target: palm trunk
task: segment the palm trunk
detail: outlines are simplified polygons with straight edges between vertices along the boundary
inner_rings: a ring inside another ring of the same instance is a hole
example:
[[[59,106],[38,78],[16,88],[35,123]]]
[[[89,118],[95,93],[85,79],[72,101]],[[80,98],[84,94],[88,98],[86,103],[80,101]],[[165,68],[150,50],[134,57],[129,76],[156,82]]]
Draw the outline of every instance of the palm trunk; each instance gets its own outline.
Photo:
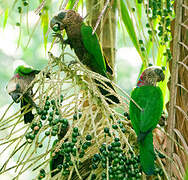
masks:
[[[169,85],[170,93],[171,94],[170,99],[168,111],[169,111],[168,124],[168,132],[171,137],[175,137],[178,142],[185,148],[186,144],[188,145],[188,20],[188,4],[187,0],[176,0],[176,17],[175,22],[172,23],[172,34],[173,40],[171,44],[171,50],[173,55],[173,59],[170,63],[170,67],[171,79],[168,84]],[[184,175],[182,168],[184,169],[187,164],[188,160],[186,150],[184,151],[170,140],[169,139],[167,146],[167,150],[168,154],[179,166],[179,172]],[[171,161],[168,165],[168,169],[171,179],[174,175],[174,171],[173,173],[174,167]],[[180,161],[177,160],[176,152]]]

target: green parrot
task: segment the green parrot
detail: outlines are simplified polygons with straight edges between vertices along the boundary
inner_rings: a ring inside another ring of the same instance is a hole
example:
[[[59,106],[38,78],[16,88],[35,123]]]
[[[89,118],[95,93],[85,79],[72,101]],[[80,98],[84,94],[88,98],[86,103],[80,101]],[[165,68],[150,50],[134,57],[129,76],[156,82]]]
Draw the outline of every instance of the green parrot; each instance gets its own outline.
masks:
[[[37,70],[34,70],[32,67],[28,66],[21,65],[17,67],[14,73],[14,76],[10,79],[6,88],[8,93],[12,98],[15,103],[19,103],[21,100],[21,108],[29,104],[28,110],[29,108],[30,110],[33,106],[36,107],[36,106],[32,99],[32,88],[25,92],[25,91],[28,87],[35,77],[35,75],[39,73],[41,71]],[[31,110],[25,114],[24,115],[24,123],[31,123],[34,117],[33,113],[32,115],[32,110]],[[22,113],[27,109],[23,108],[21,112]]]
[[[138,108],[133,101],[130,101],[130,105],[129,109],[130,117],[133,128],[136,132],[139,145],[140,156],[140,160],[142,169],[146,175],[153,175],[154,173],[155,167],[154,165],[155,155],[153,143],[153,137],[152,132],[154,128],[156,128],[157,125],[160,119],[163,109],[163,97],[162,92],[160,88],[156,86],[156,83],[164,80],[165,77],[163,71],[160,67],[156,66],[151,66],[144,70],[144,71],[141,75],[138,81],[137,86],[132,92],[131,94],[131,98],[140,106]]]
[[[93,30],[91,26],[88,26],[84,24],[83,19],[78,13],[73,10],[64,10],[59,12],[56,16],[54,16],[50,22],[50,27],[51,27],[53,31],[57,32],[65,29],[68,38],[65,42],[69,44],[72,49],[74,49],[75,53],[81,62],[88,67],[93,71],[107,78],[109,78],[107,74],[107,72],[112,73],[111,69],[110,69],[106,59],[103,54],[102,48],[101,47],[96,33],[92,34]],[[115,103],[119,103],[119,99],[108,91],[99,86],[98,87],[99,89],[102,94],[107,98],[107,101],[110,105],[113,101]],[[105,82],[105,85],[115,91],[113,87],[109,82]],[[96,84],[100,84],[103,86],[100,82],[96,80]]]

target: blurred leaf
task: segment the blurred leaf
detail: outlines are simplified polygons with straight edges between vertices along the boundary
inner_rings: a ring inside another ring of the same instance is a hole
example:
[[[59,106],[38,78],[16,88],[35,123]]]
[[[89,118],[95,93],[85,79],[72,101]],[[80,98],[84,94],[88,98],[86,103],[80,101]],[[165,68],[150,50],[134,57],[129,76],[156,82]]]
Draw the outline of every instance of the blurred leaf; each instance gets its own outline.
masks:
[[[184,180],[188,180],[188,165],[186,169],[186,174]]]
[[[45,51],[46,51],[47,45],[48,33],[47,35],[48,30],[49,20],[48,11],[46,10],[44,11],[43,11],[41,19],[43,32],[44,44]]]
[[[141,54],[140,49],[137,38],[135,30],[133,25],[133,21],[130,16],[127,8],[125,4],[124,0],[120,0],[121,16],[124,24],[126,28],[130,38],[133,43],[134,46],[140,55],[142,59],[144,66],[146,66],[147,62],[146,64],[146,60]]]
[[[4,16],[3,29],[5,29],[7,22],[9,12],[9,8],[8,7],[5,11]]]
[[[138,43],[137,38],[133,24],[132,20],[129,15],[129,13],[124,1],[122,0],[120,0],[121,11],[122,17],[123,22],[132,41],[135,47],[139,53],[140,55],[140,49]]]
[[[142,18],[142,3],[138,3],[138,1],[136,0],[136,4],[137,16],[139,24],[142,25],[141,16]]]
[[[72,9],[74,5],[76,0],[69,0],[68,5],[67,3],[66,9]]]

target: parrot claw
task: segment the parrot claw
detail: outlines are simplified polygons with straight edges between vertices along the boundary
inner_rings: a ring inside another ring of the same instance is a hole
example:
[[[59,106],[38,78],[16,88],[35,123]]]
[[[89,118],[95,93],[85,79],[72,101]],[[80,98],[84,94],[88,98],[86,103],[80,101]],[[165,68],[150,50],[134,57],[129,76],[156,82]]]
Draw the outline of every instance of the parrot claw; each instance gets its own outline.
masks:
[[[55,37],[59,39],[60,40],[56,42],[59,43],[60,42],[62,46],[62,50],[63,49],[63,45],[66,45],[64,46],[69,45],[70,45],[72,49],[72,47],[69,39],[64,40],[61,34],[59,33],[52,33],[53,37]]]
[[[75,60],[71,61],[68,65],[69,69],[71,67],[69,66],[76,64],[77,62],[78,61],[73,61]]]

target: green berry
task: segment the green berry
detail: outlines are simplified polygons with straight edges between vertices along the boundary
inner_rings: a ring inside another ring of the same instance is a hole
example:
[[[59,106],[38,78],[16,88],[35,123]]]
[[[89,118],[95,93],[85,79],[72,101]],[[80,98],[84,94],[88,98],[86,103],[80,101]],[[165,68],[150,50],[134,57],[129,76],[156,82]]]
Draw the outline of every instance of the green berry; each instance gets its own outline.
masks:
[[[112,127],[114,129],[118,129],[118,126],[115,124],[113,124]]]
[[[73,132],[78,133],[78,129],[79,128],[75,127],[73,128]]]
[[[32,140],[36,137],[35,136],[34,134],[30,134],[29,138]]]
[[[77,133],[73,132],[72,135],[73,138],[75,138],[80,134],[78,133]]]
[[[92,138],[92,136],[88,134],[86,137],[86,140],[90,141]]]
[[[39,148],[42,148],[43,146],[43,144],[39,144]]]
[[[49,115],[48,120],[50,123],[53,119],[53,117],[51,116],[50,117]]]
[[[50,106],[50,103],[47,99],[45,103],[46,106]]]
[[[57,131],[52,130],[51,134],[52,136],[56,136],[57,135]]]
[[[46,119],[46,115],[43,114],[41,117],[41,120],[45,120]]]
[[[46,136],[49,136],[50,134],[49,130],[48,132],[47,130],[45,133]]]
[[[59,119],[56,119],[52,121],[52,125],[57,125],[55,124],[59,123]]]
[[[82,146],[82,149],[86,150],[88,147],[86,143],[85,142]]]
[[[53,111],[48,114],[53,117]]]
[[[119,142],[121,140],[119,138],[115,137],[114,141],[115,139],[115,142]]]
[[[82,114],[80,113],[76,114],[73,115],[73,120],[76,120],[81,118]]]
[[[40,172],[41,174],[45,174],[46,173],[44,169],[41,169]]]
[[[137,0],[137,1],[140,5],[143,1],[144,0]]]
[[[91,146],[91,142],[89,141],[86,142],[87,146]]]
[[[24,6],[28,6],[28,2],[26,1],[24,1],[23,4]]]
[[[18,8],[18,12],[21,13],[22,12],[22,8],[19,6]]]
[[[83,158],[85,154],[85,152],[83,151],[79,154],[79,158]]]
[[[143,44],[143,40],[139,40],[139,44]]]
[[[49,110],[49,106],[45,105],[44,108],[44,110],[48,111]]]
[[[53,98],[51,101],[52,106],[53,105],[55,105],[55,100]]]
[[[77,141],[77,138],[74,138],[73,136],[72,141],[74,143],[78,142]]]
[[[58,125],[54,125],[52,129],[54,131],[58,131],[59,130],[59,126]]]
[[[39,108],[37,108],[37,111],[38,115],[41,115],[43,111]]]
[[[141,50],[142,52],[146,50],[145,49],[144,47],[141,47]]]
[[[149,28],[150,26],[149,22],[148,24],[147,22],[146,27]]]
[[[151,35],[152,35],[152,31],[150,30],[148,30],[148,34]]]
[[[105,127],[104,130],[105,133],[109,133],[109,128]]]
[[[59,121],[66,125],[68,125],[68,120],[64,118],[65,119],[62,119]]]
[[[42,115],[47,115],[48,113],[48,111],[47,110],[43,110],[42,113]]]
[[[29,139],[30,137],[30,133],[28,133],[25,135],[26,139]]]
[[[60,100],[62,103],[64,98],[62,94],[60,97]]]
[[[20,23],[18,22],[17,21],[16,26],[20,26]]]

